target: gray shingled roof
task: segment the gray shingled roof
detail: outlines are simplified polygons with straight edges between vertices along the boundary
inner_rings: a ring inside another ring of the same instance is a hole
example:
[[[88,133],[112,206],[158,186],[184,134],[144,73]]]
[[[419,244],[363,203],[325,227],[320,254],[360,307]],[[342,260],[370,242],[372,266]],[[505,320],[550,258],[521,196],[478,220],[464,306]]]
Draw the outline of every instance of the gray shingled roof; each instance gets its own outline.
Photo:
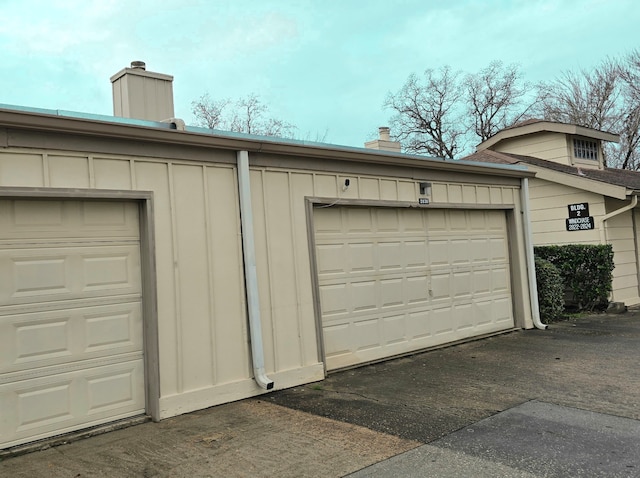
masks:
[[[533,157],[488,150],[483,150],[460,159],[467,161],[471,161],[504,164],[528,164],[568,174],[587,178],[593,180],[624,187],[629,189],[640,190],[640,172],[613,168],[606,168],[602,170],[597,169],[581,168],[565,165]]]

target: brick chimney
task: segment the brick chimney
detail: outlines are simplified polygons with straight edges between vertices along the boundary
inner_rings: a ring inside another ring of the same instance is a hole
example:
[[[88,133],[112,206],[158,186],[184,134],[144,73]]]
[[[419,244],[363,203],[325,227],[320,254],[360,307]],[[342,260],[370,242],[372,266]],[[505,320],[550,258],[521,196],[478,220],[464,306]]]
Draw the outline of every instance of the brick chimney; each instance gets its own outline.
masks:
[[[141,61],[133,61],[130,68],[124,68],[110,78],[112,84],[114,116],[137,119],[156,121],[163,121],[174,117],[173,88],[172,89],[173,76],[147,71],[145,63]]]
[[[379,128],[379,139],[371,141],[365,143],[365,148],[372,149],[382,150],[392,152],[401,152],[401,146],[400,142],[392,141],[390,137],[390,128],[385,126]]]

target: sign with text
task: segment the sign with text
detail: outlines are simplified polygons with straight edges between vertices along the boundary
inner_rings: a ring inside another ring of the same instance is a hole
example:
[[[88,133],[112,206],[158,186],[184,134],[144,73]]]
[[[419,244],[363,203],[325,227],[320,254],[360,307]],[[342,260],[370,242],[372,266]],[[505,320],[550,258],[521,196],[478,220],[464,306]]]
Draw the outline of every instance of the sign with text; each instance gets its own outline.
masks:
[[[585,217],[575,217],[566,219],[566,230],[570,231],[591,230],[595,228],[594,218],[590,216]]]
[[[587,202],[583,203],[573,204],[568,205],[569,218],[573,218],[588,217],[589,215],[589,206]]]

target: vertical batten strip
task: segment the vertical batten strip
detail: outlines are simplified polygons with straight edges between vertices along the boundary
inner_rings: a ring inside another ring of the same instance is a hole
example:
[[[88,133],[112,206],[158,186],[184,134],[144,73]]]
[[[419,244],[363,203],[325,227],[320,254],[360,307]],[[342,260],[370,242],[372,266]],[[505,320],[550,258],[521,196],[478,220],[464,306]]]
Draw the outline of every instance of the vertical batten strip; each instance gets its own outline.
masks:
[[[49,158],[47,152],[43,153],[43,177],[44,187],[50,187],[50,181],[49,162]]]
[[[130,177],[130,182],[132,190],[137,190],[136,178],[135,161],[134,159],[130,159],[129,161]]]
[[[214,296],[213,283],[214,285],[213,274],[215,267],[215,262],[211,248],[212,240],[212,227],[210,199],[208,184],[208,169],[206,165],[202,166],[205,217],[206,245],[207,265],[208,263],[207,272],[208,288],[209,292],[208,296],[209,318],[208,322],[209,326],[209,339],[212,364],[211,369],[211,379],[214,386],[217,382],[217,367],[215,339],[216,337],[216,324]]]
[[[169,201],[171,213],[172,254],[173,262],[174,287],[175,301],[176,335],[177,383],[177,392],[184,392],[183,350],[182,337],[182,312],[180,288],[179,258],[177,240],[177,225],[173,168],[173,164],[169,161],[167,168],[169,191]]]
[[[289,199],[289,214],[291,225],[291,235],[293,258],[294,263],[293,265],[296,301],[296,314],[297,334],[300,339],[298,342],[300,358],[300,366],[304,365],[305,358],[304,342],[302,338],[302,333],[303,327],[301,322],[302,312],[300,285],[298,268],[300,263],[296,243],[296,232],[294,228],[295,223],[294,216],[295,212],[294,203],[295,199],[293,193],[293,181],[292,172],[287,172]]]
[[[266,258],[268,278],[268,290],[271,332],[273,344],[272,351],[272,356],[274,367],[274,371],[279,371],[279,366],[278,347],[277,330],[274,309],[274,293],[272,284],[274,283],[273,278],[272,265],[273,261],[271,244],[269,230],[270,232],[269,221],[269,211],[266,190],[268,187],[268,180],[265,176],[265,171],[261,169],[259,171],[262,188],[262,202],[264,222],[264,232],[266,251],[267,251]]]
[[[96,188],[95,179],[94,162],[94,158],[93,155],[88,155],[87,159],[88,161],[88,167],[89,179],[88,177],[89,186],[92,190]]]

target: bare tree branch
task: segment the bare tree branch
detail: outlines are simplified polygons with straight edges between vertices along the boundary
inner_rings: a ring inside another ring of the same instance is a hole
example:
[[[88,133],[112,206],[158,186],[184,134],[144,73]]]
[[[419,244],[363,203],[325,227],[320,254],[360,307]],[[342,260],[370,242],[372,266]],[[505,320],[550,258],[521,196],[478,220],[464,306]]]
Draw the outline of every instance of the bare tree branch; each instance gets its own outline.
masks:
[[[463,151],[467,144],[484,141],[499,131],[525,118],[530,112],[532,105],[523,105],[532,87],[522,81],[518,67],[514,65],[505,67],[498,60],[476,74],[467,74],[463,79],[460,72],[453,72],[448,65],[438,70],[427,69],[421,79],[413,74],[396,94],[389,94],[383,106],[396,112],[390,122],[395,139],[399,140],[407,152],[437,156],[445,158],[453,158]]]
[[[481,70],[476,74],[470,74],[465,77],[463,84],[466,91],[468,112],[470,119],[473,123],[472,128],[481,141],[485,141],[499,131],[514,124],[523,119],[532,106],[522,108],[521,103],[526,94],[532,89],[531,85],[521,82],[521,73],[516,65],[503,66],[502,62],[494,61],[488,67]]]
[[[422,79],[412,74],[397,94],[389,94],[383,105],[396,113],[390,122],[395,139],[403,143],[405,151],[412,153],[427,154],[434,156],[453,159],[460,150],[460,141],[465,131],[458,109],[458,105],[463,93],[459,80],[460,73],[452,71],[447,65],[437,72],[431,69],[426,70]]]
[[[621,60],[607,59],[594,69],[577,72],[566,71],[559,79],[539,85],[538,89],[543,118],[550,120],[576,124],[594,129],[618,133],[620,137],[620,144],[608,143],[604,145],[605,164],[609,166],[636,170],[640,169],[640,51],[636,50]]]
[[[258,96],[253,93],[232,103],[230,99],[212,100],[208,94],[201,96],[199,100],[192,102],[192,111],[197,125],[210,128],[257,135],[292,138],[296,129],[292,124],[277,118],[268,117],[268,107],[262,102]]]

